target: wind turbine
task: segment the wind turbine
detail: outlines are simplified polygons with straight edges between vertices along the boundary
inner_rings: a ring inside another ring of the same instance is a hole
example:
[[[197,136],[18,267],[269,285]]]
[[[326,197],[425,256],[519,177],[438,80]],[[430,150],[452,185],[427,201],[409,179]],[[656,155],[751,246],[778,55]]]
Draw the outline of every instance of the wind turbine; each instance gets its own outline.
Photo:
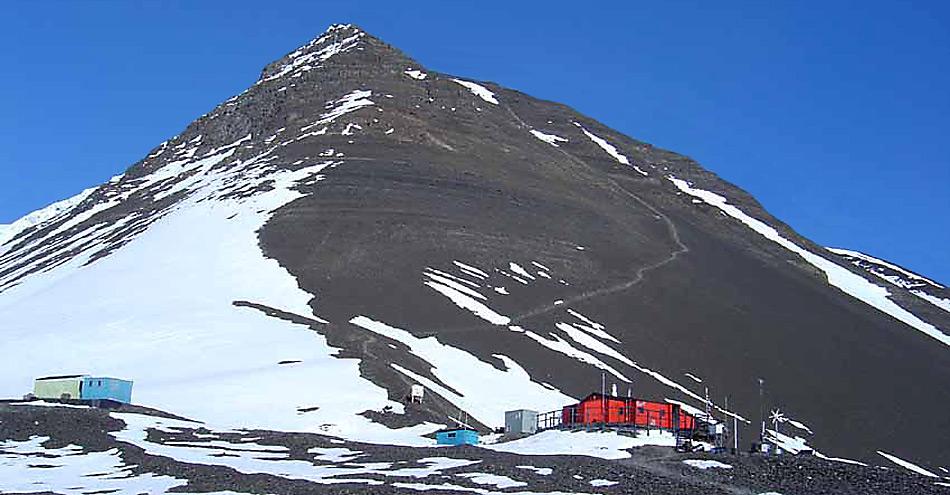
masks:
[[[777,434],[779,431],[779,424],[785,421],[786,419],[784,415],[780,410],[776,408],[776,409],[772,410],[770,414],[770,419],[773,424],[773,429]]]

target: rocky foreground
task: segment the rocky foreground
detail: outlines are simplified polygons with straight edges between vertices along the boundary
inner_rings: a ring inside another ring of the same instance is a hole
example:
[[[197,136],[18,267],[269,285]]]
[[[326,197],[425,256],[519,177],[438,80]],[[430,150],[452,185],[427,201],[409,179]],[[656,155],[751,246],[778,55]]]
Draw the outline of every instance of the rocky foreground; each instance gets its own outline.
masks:
[[[552,455],[521,455],[474,447],[401,447],[350,442],[320,434],[246,430],[215,431],[206,426],[157,411],[132,406],[111,412],[74,406],[34,405],[0,403],[0,493],[240,493],[273,494],[335,493],[452,493],[619,494],[623,493],[678,494],[940,494],[950,493],[950,483],[892,469],[860,466],[808,457],[772,457],[676,453],[672,448],[652,446],[616,452],[604,451],[604,457]]]

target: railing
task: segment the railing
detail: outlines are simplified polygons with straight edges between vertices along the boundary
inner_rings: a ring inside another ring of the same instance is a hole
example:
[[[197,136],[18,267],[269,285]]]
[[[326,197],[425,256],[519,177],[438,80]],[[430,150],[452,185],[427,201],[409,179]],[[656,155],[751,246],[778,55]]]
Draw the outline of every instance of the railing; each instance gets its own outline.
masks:
[[[610,407],[587,407],[569,406],[562,409],[539,414],[537,427],[539,431],[554,428],[615,428],[637,430],[663,430],[686,433],[691,432],[696,426],[692,417],[681,413],[678,407],[672,406],[667,409],[661,410],[649,409],[645,407],[637,407],[634,400],[629,405]]]
[[[560,410],[551,411],[539,414],[537,420],[537,427],[538,431],[560,427],[562,424],[563,412]]]

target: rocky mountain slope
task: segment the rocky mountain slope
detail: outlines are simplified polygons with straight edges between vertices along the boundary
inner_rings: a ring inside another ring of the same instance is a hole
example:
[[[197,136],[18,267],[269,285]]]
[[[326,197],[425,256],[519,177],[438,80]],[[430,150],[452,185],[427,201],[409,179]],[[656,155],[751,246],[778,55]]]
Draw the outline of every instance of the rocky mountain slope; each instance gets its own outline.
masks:
[[[265,68],[256,84],[207,113],[113,180],[36,216],[43,220],[9,231],[0,248],[0,326],[7,354],[0,364],[0,395],[15,397],[29,391],[33,376],[86,372],[133,378],[135,401],[228,428],[323,432],[354,441],[427,446],[426,433],[460,420],[485,428],[501,425],[505,409],[554,410],[600,387],[602,373],[624,393],[702,407],[707,386],[716,414],[738,416],[743,446],[758,432],[760,377],[765,381],[765,409],[780,408],[790,420],[771,436],[791,446],[805,443],[823,454],[874,463],[904,458],[933,470],[950,465],[950,415],[942,414],[950,405],[950,310],[918,294],[945,299],[945,288],[891,283],[798,235],[745,193],[685,157],[624,136],[564,106],[500,87],[431,71],[359,28],[341,24]],[[406,404],[405,397],[414,382],[429,390],[424,404]]]

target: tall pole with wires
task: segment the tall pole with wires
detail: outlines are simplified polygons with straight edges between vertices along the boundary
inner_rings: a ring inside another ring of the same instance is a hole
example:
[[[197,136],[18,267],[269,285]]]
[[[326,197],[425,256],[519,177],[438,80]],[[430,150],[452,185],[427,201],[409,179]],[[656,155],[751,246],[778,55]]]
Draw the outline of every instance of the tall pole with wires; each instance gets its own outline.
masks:
[[[739,446],[738,439],[738,422],[736,414],[732,413],[733,420],[734,442],[734,451],[738,454],[738,444]]]
[[[725,403],[726,409],[722,415],[722,424],[724,428],[726,425],[726,420],[729,419],[729,397],[728,394],[725,398]],[[734,439],[736,435],[736,431],[734,428],[732,431],[732,436]]]
[[[765,433],[764,403],[764,381],[763,377],[758,379],[759,384],[760,412],[760,442],[764,441]]]

